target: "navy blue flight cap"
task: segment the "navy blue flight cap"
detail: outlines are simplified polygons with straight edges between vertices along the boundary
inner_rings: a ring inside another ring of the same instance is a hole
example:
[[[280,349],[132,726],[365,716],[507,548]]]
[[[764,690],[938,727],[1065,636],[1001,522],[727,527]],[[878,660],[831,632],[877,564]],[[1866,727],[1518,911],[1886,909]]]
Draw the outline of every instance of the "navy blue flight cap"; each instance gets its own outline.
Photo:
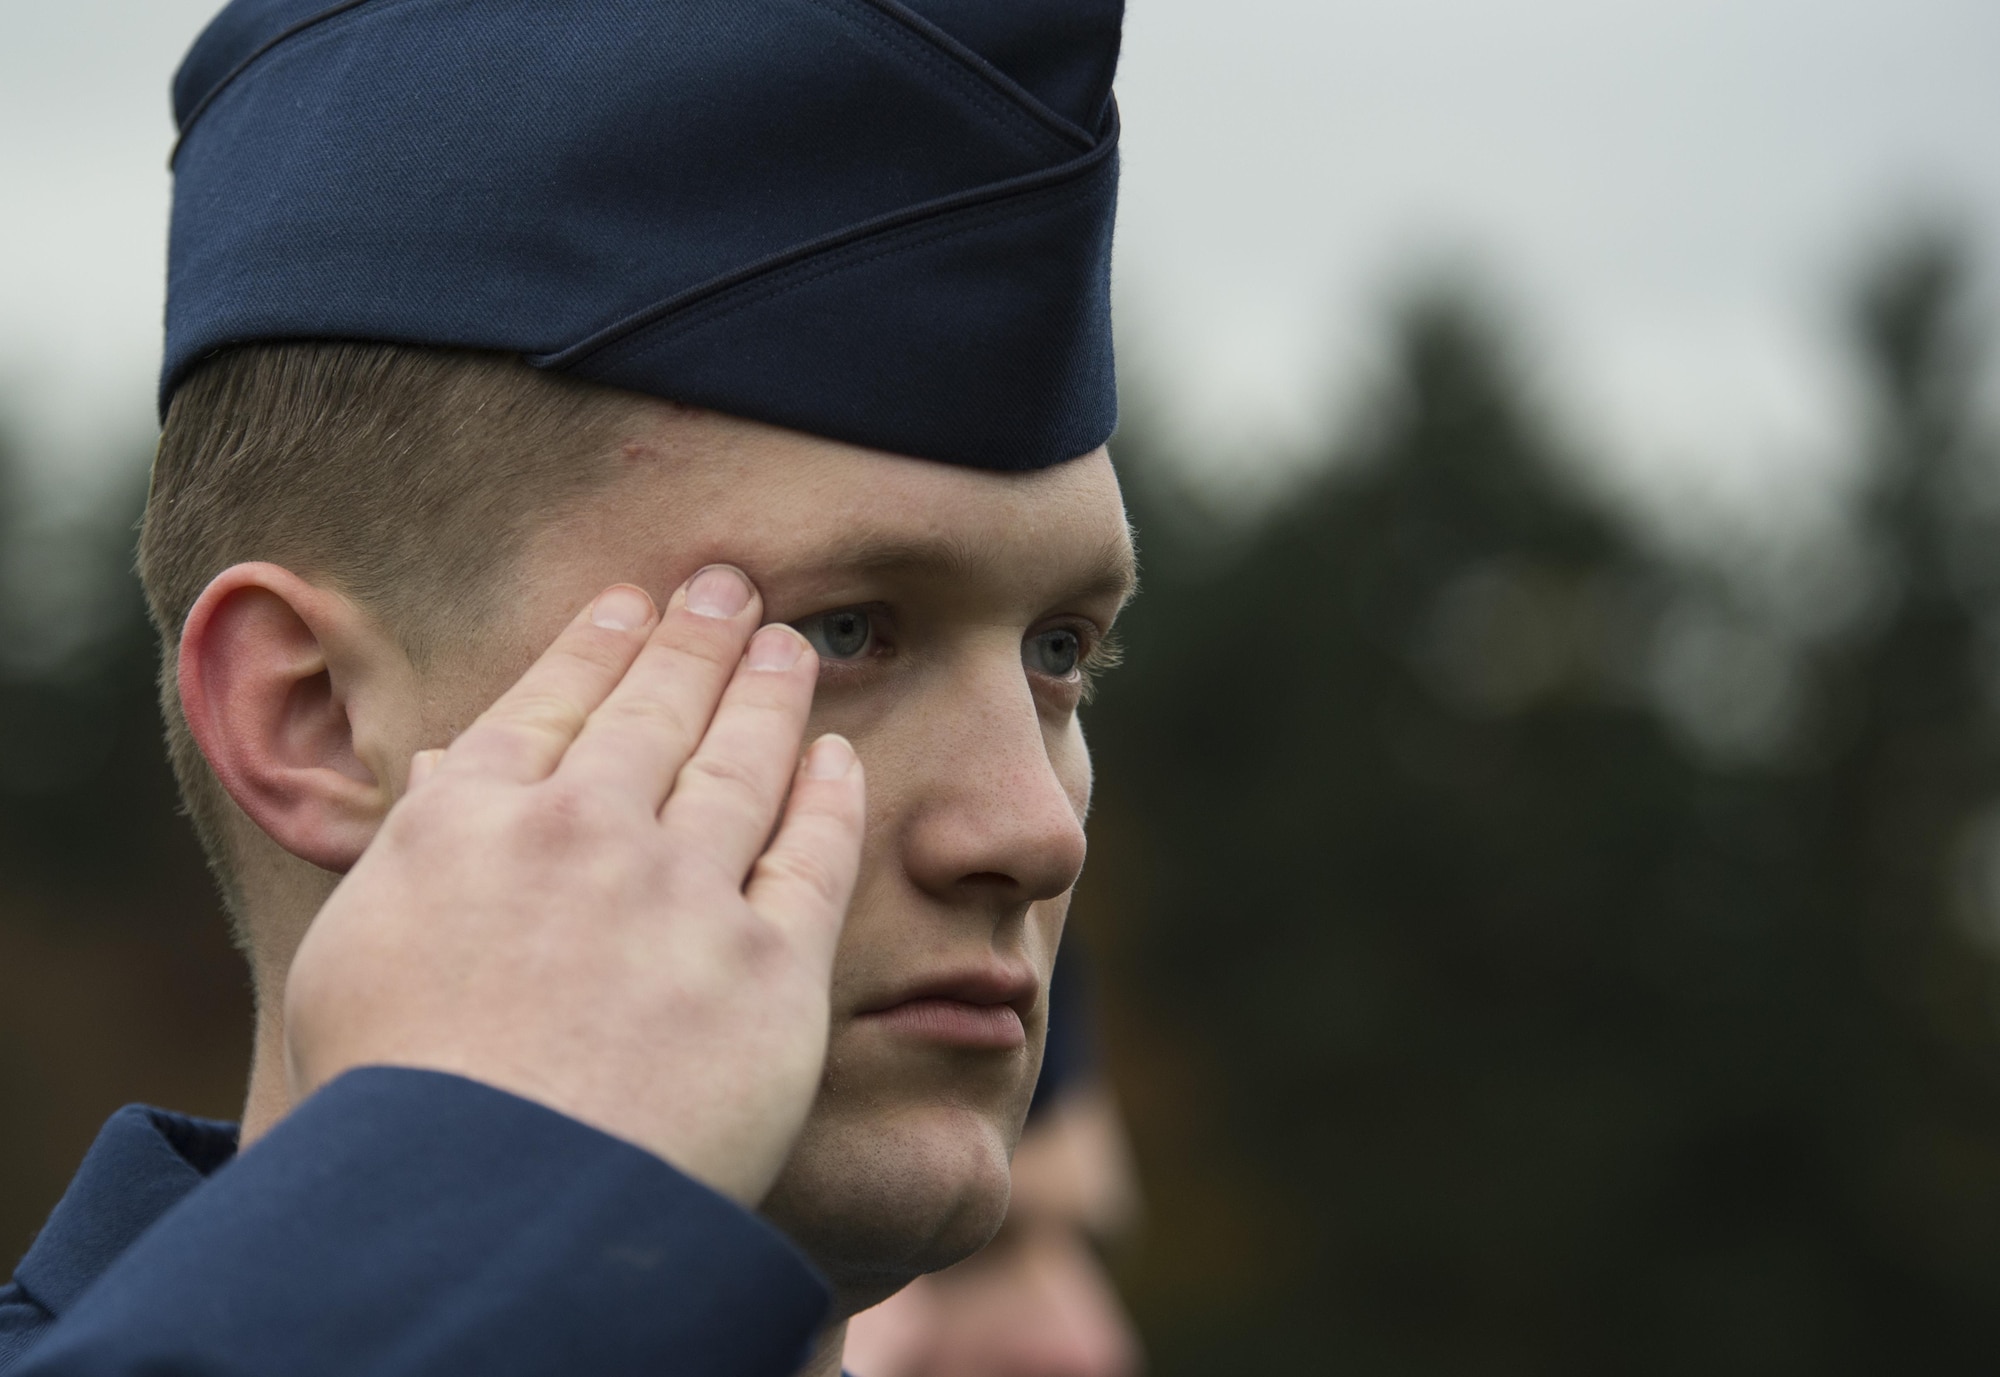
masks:
[[[509,351],[537,367],[897,453],[990,469],[1033,470],[1095,450],[1117,421],[1108,290],[1119,128],[1111,92],[1124,0],[233,0],[198,39],[174,82],[178,126],[162,404],[205,356],[247,341],[340,339]]]

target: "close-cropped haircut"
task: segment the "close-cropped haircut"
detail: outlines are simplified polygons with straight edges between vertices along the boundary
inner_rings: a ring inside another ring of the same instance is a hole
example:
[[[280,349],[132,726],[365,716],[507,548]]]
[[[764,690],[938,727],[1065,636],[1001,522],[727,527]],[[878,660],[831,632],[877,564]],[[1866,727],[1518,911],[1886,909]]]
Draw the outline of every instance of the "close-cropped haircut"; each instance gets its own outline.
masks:
[[[532,529],[600,486],[616,470],[609,457],[636,416],[636,399],[609,389],[533,370],[511,356],[376,344],[303,342],[243,345],[215,356],[176,389],[164,424],[139,539],[139,571],[161,648],[160,694],[170,759],[188,812],[222,892],[239,944],[249,944],[231,839],[241,817],[197,747],[181,709],[175,669],[182,626],[204,588],[222,570],[244,561],[268,561],[336,588],[377,617],[421,669],[447,649],[472,643],[502,609],[513,564]]]

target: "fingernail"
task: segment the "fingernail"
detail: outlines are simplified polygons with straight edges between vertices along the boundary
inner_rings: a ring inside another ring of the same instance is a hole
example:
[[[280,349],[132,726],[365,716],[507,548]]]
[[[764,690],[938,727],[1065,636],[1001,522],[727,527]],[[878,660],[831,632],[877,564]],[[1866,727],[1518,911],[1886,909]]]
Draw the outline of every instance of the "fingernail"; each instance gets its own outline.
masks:
[[[445,753],[440,749],[428,749],[415,753],[412,759],[406,789],[413,789],[430,777]]]
[[[764,627],[754,636],[748,648],[747,663],[751,669],[763,671],[787,671],[798,663],[805,644],[804,638],[791,627],[779,624]]]
[[[810,779],[829,780],[842,778],[849,772],[855,760],[855,753],[850,743],[840,736],[829,734],[818,739],[808,753],[805,764],[805,774]]]
[[[720,619],[728,619],[740,613],[749,603],[752,591],[748,579],[739,571],[727,565],[715,565],[700,571],[688,585],[686,600],[688,608],[699,615]]]
[[[621,631],[634,630],[649,621],[653,612],[652,601],[643,591],[633,587],[620,585],[605,591],[594,603],[591,615],[592,623],[599,627]]]

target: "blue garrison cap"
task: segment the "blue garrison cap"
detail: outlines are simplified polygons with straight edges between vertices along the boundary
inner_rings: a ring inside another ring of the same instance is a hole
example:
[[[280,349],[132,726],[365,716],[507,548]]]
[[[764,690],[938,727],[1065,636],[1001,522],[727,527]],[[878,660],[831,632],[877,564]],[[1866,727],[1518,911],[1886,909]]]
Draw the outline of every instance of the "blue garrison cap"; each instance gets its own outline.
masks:
[[[206,355],[251,340],[343,339],[512,351],[534,366],[893,452],[990,469],[1029,470],[1077,457],[1105,442],[1117,420],[1108,292],[1119,130],[1110,88],[1120,40],[1123,0],[233,0],[199,38],[174,81],[178,125],[162,403]]]

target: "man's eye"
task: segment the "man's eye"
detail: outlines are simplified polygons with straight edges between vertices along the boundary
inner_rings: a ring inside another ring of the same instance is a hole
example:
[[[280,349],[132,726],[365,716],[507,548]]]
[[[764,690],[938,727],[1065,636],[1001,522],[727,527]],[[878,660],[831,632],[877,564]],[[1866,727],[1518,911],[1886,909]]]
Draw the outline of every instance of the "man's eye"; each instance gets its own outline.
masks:
[[[1026,659],[1031,670],[1057,678],[1065,678],[1076,672],[1082,660],[1083,650],[1081,639],[1075,631],[1060,628],[1037,634],[1029,639],[1026,648]]]
[[[865,610],[848,609],[819,614],[795,624],[822,659],[839,661],[852,660],[864,654],[872,647],[874,640],[872,620]]]

